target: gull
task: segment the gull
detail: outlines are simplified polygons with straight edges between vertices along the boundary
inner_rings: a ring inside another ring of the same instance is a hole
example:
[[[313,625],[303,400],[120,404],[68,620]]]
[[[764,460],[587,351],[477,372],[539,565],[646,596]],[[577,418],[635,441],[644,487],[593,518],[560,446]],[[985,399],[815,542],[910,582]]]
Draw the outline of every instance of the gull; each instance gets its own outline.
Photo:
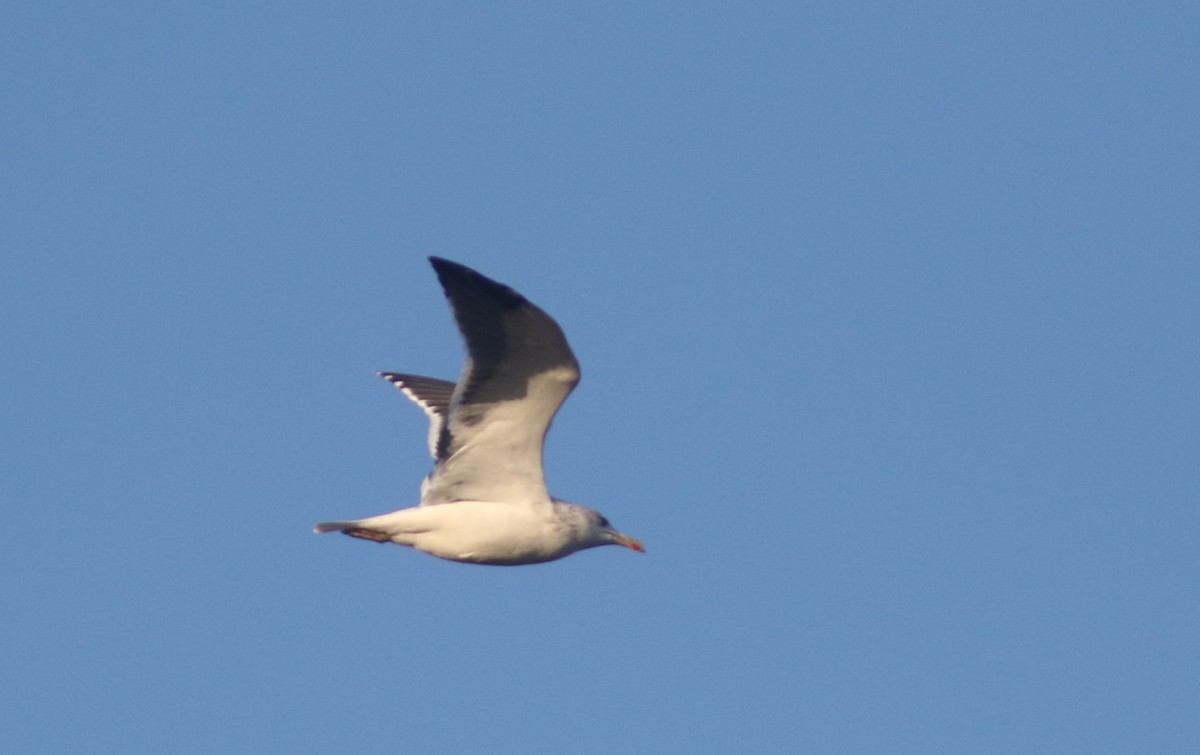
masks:
[[[579,365],[558,323],[518,292],[463,265],[437,257],[430,257],[466,346],[467,360],[458,382],[393,372],[378,372],[424,410],[430,422],[428,441],[435,468],[422,483],[420,505],[362,519],[318,523],[315,532],[340,532],[353,537],[408,546],[442,559],[488,565],[525,565],[555,560],[587,548],[617,544],[644,553],[642,543],[615,530],[607,519],[594,509],[549,496],[543,476],[542,448],[553,417],[580,379]]]

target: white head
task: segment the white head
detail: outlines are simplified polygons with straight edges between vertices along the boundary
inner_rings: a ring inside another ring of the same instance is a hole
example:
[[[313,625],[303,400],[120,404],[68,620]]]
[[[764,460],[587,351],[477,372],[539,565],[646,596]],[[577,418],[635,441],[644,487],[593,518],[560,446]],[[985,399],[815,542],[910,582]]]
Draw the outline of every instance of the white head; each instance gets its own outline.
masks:
[[[637,540],[614,529],[608,519],[596,511],[581,505],[555,500],[555,505],[562,517],[571,529],[573,537],[579,549],[583,549],[608,545],[619,545],[638,552],[645,552],[644,546]]]

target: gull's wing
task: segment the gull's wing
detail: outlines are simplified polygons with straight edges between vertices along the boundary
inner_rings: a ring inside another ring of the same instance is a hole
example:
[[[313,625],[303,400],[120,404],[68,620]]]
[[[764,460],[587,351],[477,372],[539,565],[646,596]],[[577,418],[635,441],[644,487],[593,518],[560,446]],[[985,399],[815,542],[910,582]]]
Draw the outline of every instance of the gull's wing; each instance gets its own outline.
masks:
[[[430,454],[436,461],[438,441],[449,412],[449,406],[456,383],[449,381],[414,375],[386,372],[379,372],[378,374],[394,385],[423,410],[430,420],[428,442]]]
[[[553,319],[514,290],[457,263],[434,257],[429,258],[443,287],[468,351],[467,363],[450,400],[447,421],[442,424],[435,449],[436,467],[423,489],[422,505],[467,500],[506,502],[549,501],[542,470],[542,445],[554,415],[580,378],[579,366],[560,327]]]

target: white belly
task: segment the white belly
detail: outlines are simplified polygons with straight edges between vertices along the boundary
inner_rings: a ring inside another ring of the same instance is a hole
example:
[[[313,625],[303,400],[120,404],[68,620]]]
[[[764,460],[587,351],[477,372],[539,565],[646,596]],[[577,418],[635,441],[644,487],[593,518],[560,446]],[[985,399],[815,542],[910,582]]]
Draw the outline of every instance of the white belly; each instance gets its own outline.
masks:
[[[376,518],[371,524],[389,532],[392,542],[410,546],[434,556],[455,561],[499,565],[512,565],[542,562],[560,558],[575,551],[570,531],[553,514],[550,505],[461,501],[406,509]]]

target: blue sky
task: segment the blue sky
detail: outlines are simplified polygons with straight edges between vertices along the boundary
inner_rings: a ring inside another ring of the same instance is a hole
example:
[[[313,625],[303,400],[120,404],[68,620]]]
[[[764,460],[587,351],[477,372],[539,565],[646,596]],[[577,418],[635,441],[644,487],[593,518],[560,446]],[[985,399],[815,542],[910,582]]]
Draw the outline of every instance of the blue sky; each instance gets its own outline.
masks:
[[[27,4],[0,17],[0,354],[0,481],[7,525],[1,530],[0,746],[23,753],[613,752],[1189,752],[1200,742],[1197,580],[1200,524],[1200,212],[1198,11],[1185,3],[611,4]],[[645,555],[608,547],[543,566],[502,569],[449,564],[411,551],[311,533],[312,523],[411,506],[427,467],[424,417],[373,370],[457,376],[463,353],[426,255],[454,258],[517,288],[560,320],[583,366],[584,381],[559,416],[546,453],[555,494],[595,506],[648,547]]]

